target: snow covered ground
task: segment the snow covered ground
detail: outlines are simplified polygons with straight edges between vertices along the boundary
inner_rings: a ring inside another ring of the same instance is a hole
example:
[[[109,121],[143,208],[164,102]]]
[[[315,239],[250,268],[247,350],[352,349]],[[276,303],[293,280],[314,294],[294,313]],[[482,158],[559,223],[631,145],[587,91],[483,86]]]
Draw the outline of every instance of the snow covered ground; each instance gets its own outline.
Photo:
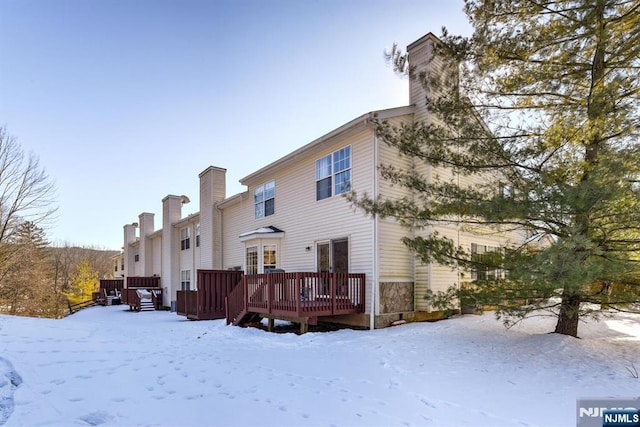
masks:
[[[580,325],[581,340],[548,333],[553,327],[553,319],[534,318],[507,331],[490,313],[480,316],[469,315],[435,323],[419,323],[373,331],[341,331],[325,333],[281,334],[225,326],[223,321],[192,322],[171,312],[130,312],[121,306],[90,308],[61,320],[0,316],[0,422],[10,426],[364,426],[574,426],[577,397],[635,397],[640,395],[640,381],[629,372],[632,363],[640,369],[640,316],[617,314],[608,320]]]

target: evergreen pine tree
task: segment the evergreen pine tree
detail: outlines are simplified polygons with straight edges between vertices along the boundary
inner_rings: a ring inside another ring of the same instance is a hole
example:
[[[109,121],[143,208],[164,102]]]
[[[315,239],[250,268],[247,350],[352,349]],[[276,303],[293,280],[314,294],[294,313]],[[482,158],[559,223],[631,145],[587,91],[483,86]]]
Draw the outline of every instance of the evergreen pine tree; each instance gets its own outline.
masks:
[[[398,71],[420,80],[428,89],[427,109],[440,120],[397,127],[379,122],[376,132],[381,139],[415,161],[451,168],[458,175],[472,178],[473,185],[459,185],[456,181],[427,180],[414,170],[401,170],[382,164],[381,172],[384,178],[413,190],[415,198],[374,200],[364,195],[351,194],[351,200],[371,214],[395,218],[414,230],[426,230],[429,225],[445,222],[457,224],[463,231],[505,233],[522,231],[527,234],[520,244],[507,244],[481,256],[436,233],[417,232],[403,241],[425,262],[435,262],[468,271],[505,272],[477,275],[472,287],[431,295],[434,305],[445,306],[457,298],[466,303],[497,306],[497,315],[514,322],[543,307],[558,316],[555,332],[577,337],[579,317],[596,313],[587,302],[625,310],[639,300],[640,263],[640,2],[627,0],[465,0],[465,11],[475,31],[469,39],[448,34],[445,28],[433,54],[443,65],[437,73],[417,74],[404,54],[395,48],[390,57]]]

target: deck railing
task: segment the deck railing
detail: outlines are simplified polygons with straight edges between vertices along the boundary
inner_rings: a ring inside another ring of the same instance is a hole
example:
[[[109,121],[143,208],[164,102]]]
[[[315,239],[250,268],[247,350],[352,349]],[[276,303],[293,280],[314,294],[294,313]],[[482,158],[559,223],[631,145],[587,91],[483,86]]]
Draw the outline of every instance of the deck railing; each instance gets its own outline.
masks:
[[[122,288],[123,290],[124,284],[124,280],[122,279],[101,279],[99,288],[102,290],[103,289],[107,291],[121,291]]]
[[[250,275],[245,275],[243,281],[246,310],[251,312],[298,317],[313,317],[364,312],[365,282],[365,274],[355,273],[333,273],[294,272],[290,273],[274,273]]]
[[[189,316],[197,315],[197,291],[193,290],[177,290],[176,307],[176,312],[178,315]]]
[[[244,287],[243,283],[241,283],[233,289],[227,296],[225,304],[226,312],[226,321],[227,325],[228,325],[236,321],[236,320],[242,313],[245,309],[245,298]]]
[[[131,276],[126,278],[126,288],[160,288],[160,276]]]
[[[162,309],[162,289],[149,287],[144,288],[128,288],[122,289],[121,298],[122,305],[123,304],[129,305],[130,309],[133,310],[139,311],[141,307],[141,303],[139,293],[138,295],[138,290],[146,290],[150,292],[153,303],[156,310]]]
[[[225,305],[225,298],[233,289],[241,284],[243,273],[242,271],[228,270],[205,270],[199,269],[197,272],[197,290],[187,291],[178,291],[176,301],[176,310],[178,315],[186,315],[189,319],[200,320],[222,319],[226,317],[227,313]]]

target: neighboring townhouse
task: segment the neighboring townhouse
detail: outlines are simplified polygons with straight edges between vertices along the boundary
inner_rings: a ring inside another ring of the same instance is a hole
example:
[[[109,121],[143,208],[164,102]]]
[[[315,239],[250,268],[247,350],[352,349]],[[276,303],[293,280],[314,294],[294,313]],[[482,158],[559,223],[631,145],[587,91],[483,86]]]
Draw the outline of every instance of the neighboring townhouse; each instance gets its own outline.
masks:
[[[424,107],[426,93],[420,83],[410,79],[410,106],[366,113],[240,180],[248,191],[228,197],[225,192],[226,169],[211,166],[200,173],[199,213],[182,218],[182,205],[190,201],[184,196],[168,195],[162,201],[161,229],[156,230],[152,213],[140,213],[137,222],[124,226],[123,254],[114,260],[114,275],[135,276],[159,276],[163,294],[163,305],[175,309],[177,290],[198,289],[197,274],[198,269],[240,270],[247,274],[263,273],[273,269],[289,272],[337,272],[364,273],[366,277],[364,313],[337,316],[330,320],[353,325],[383,327],[398,319],[426,319],[434,316],[425,298],[428,290],[439,291],[472,279],[471,275],[442,266],[422,264],[400,241],[409,232],[392,219],[373,218],[354,208],[343,196],[352,190],[372,196],[396,197],[411,196],[406,190],[392,185],[380,177],[377,166],[381,164],[395,164],[400,167],[411,167],[410,159],[403,158],[376,137],[373,122],[378,119],[396,123],[434,120]],[[463,246],[478,251],[488,251],[506,236],[469,233],[451,224],[418,231],[424,233],[436,231]],[[418,68],[431,66],[427,62],[435,36],[430,33],[408,46],[410,64]],[[417,164],[428,178],[451,176],[451,171]]]

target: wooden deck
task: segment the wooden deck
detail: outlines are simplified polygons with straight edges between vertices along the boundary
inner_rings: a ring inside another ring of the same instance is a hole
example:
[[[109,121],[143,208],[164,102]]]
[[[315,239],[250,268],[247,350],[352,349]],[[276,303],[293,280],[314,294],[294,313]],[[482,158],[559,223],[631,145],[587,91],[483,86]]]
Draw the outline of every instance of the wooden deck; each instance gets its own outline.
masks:
[[[319,317],[359,313],[363,313],[365,309],[365,274],[352,273],[279,272],[266,274],[244,275],[241,271],[219,270],[198,270],[198,290],[177,291],[176,308],[177,314],[192,320],[204,320],[226,318],[227,324],[241,325],[262,318],[290,320],[305,326],[317,322]]]
[[[144,292],[150,294],[151,301],[153,305],[154,310],[162,310],[162,288],[158,287],[139,287],[137,288],[126,288],[122,290],[121,299],[122,304],[126,304],[129,305],[130,310],[137,311],[143,310],[143,302],[140,297],[140,292]]]
[[[129,305],[130,309],[136,311],[146,310],[147,301],[143,301],[140,297],[141,293],[145,295],[150,294],[151,301],[153,308],[151,309],[159,310],[163,308],[163,302],[162,289],[160,286],[160,277],[156,276],[131,276],[126,278],[125,286],[121,292],[121,299],[123,304]]]
[[[240,324],[246,321],[247,316],[254,313],[262,314],[270,318],[281,318],[307,324],[317,321],[317,317],[359,313],[363,313],[365,308],[365,274],[355,273],[334,273],[293,272],[289,273],[274,273],[251,275],[244,275],[241,289],[233,289],[228,298],[227,323]]]
[[[226,311],[225,300],[228,294],[237,286],[241,283],[243,275],[242,271],[218,270],[197,270],[198,280],[198,290],[177,291],[176,310],[178,315],[183,315],[192,320],[203,320],[222,319],[226,317]]]

